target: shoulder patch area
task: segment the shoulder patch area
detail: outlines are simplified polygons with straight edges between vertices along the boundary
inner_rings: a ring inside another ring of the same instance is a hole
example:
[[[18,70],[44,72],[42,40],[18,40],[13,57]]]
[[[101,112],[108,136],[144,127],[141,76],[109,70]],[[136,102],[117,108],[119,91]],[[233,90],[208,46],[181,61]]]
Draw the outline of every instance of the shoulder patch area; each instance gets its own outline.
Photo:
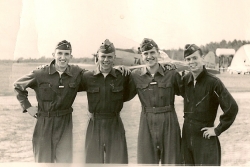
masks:
[[[207,76],[215,80],[220,80],[218,77],[210,73],[207,73]]]

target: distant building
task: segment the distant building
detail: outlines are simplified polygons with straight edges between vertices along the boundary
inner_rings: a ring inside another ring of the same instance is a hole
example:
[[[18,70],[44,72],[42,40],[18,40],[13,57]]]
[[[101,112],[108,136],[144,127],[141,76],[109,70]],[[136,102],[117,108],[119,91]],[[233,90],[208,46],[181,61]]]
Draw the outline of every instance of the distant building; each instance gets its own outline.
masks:
[[[210,68],[215,69],[216,67],[216,57],[214,53],[215,52],[209,51],[208,53],[204,58],[204,65],[208,68]]]
[[[223,69],[227,69],[231,64],[231,62],[234,56],[235,52],[235,50],[234,49],[224,48],[219,48],[217,49],[216,50],[216,54],[219,58],[219,68],[225,70]]]

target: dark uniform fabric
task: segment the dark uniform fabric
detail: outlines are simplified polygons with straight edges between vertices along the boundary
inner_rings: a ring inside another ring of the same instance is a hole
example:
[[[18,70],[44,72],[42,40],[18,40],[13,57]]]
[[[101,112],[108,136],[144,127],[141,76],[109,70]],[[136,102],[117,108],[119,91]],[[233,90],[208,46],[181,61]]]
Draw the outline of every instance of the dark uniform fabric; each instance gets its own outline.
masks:
[[[180,129],[176,113],[174,107],[175,95],[180,95],[182,92],[182,84],[181,77],[177,71],[173,70],[169,71],[169,70],[164,71],[162,67],[159,67],[153,78],[146,68],[136,70],[132,72],[133,79],[136,86],[138,95],[141,101],[142,109],[140,120],[138,140],[138,151],[137,155],[139,164],[159,164],[160,161],[162,165],[163,164],[181,164],[180,143]]]
[[[26,89],[29,88],[34,89],[38,103],[38,116],[36,125],[34,130],[33,139],[33,148],[35,160],[37,162],[44,162],[48,163],[53,162],[68,163],[72,162],[72,114],[73,110],[71,106],[75,98],[78,91],[82,90],[81,84],[81,78],[83,70],[77,66],[69,65],[64,73],[60,76],[56,70],[54,65],[56,61],[52,61],[51,65],[42,69],[36,70],[27,75],[20,78],[14,84],[15,90],[17,94],[17,98],[19,101],[24,111],[31,106],[31,105],[28,99],[28,93]]]
[[[83,78],[83,82],[84,88],[87,92],[88,104],[88,108],[91,117],[87,128],[85,148],[86,150],[86,163],[109,163],[124,164],[128,163],[128,158],[127,147],[126,143],[125,132],[122,121],[119,114],[123,106],[123,102],[127,101],[131,99],[136,95],[136,91],[130,76],[123,76],[118,70],[112,69],[110,73],[105,78],[102,73],[98,70],[84,73]]]
[[[185,91],[184,100],[184,120],[182,138],[182,151],[184,159],[186,165],[220,165],[221,159],[221,152],[220,145],[217,135],[218,136],[224,131],[229,128],[234,121],[238,111],[238,107],[234,99],[228,91],[220,80],[216,77],[208,73],[204,66],[204,68],[200,75],[197,77],[195,87],[194,84],[194,80],[192,74],[188,73],[183,79],[184,87]],[[212,137],[208,139],[203,138],[203,132],[200,130],[205,127],[213,127],[219,104],[224,113],[220,117],[220,123],[215,129],[216,136]]]

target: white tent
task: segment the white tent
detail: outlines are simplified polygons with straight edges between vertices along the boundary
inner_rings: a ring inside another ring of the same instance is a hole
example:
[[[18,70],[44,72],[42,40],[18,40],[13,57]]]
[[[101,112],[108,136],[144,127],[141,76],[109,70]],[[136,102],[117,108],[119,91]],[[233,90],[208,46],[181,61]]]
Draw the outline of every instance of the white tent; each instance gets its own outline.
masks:
[[[244,45],[238,49],[238,50],[235,54],[233,59],[232,60],[230,67],[228,67],[228,71],[232,74],[232,73],[237,72],[238,74],[242,73],[241,74],[249,73],[250,71],[250,44],[245,44],[247,45]]]

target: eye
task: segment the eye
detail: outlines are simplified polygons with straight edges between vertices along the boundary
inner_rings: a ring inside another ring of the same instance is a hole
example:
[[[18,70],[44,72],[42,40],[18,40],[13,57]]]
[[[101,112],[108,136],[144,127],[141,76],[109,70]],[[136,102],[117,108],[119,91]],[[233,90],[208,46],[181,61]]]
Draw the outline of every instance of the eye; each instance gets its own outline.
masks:
[[[186,61],[190,61],[190,58],[186,58]]]
[[[59,52],[56,54],[61,55],[62,55],[62,52]]]
[[[148,55],[148,52],[144,53],[142,54],[146,56]]]
[[[197,57],[193,57],[193,60],[197,60]]]
[[[69,53],[65,53],[66,56],[69,56]]]
[[[112,56],[108,56],[108,59],[112,59],[114,57]]]
[[[151,51],[150,54],[155,54],[155,51]]]

